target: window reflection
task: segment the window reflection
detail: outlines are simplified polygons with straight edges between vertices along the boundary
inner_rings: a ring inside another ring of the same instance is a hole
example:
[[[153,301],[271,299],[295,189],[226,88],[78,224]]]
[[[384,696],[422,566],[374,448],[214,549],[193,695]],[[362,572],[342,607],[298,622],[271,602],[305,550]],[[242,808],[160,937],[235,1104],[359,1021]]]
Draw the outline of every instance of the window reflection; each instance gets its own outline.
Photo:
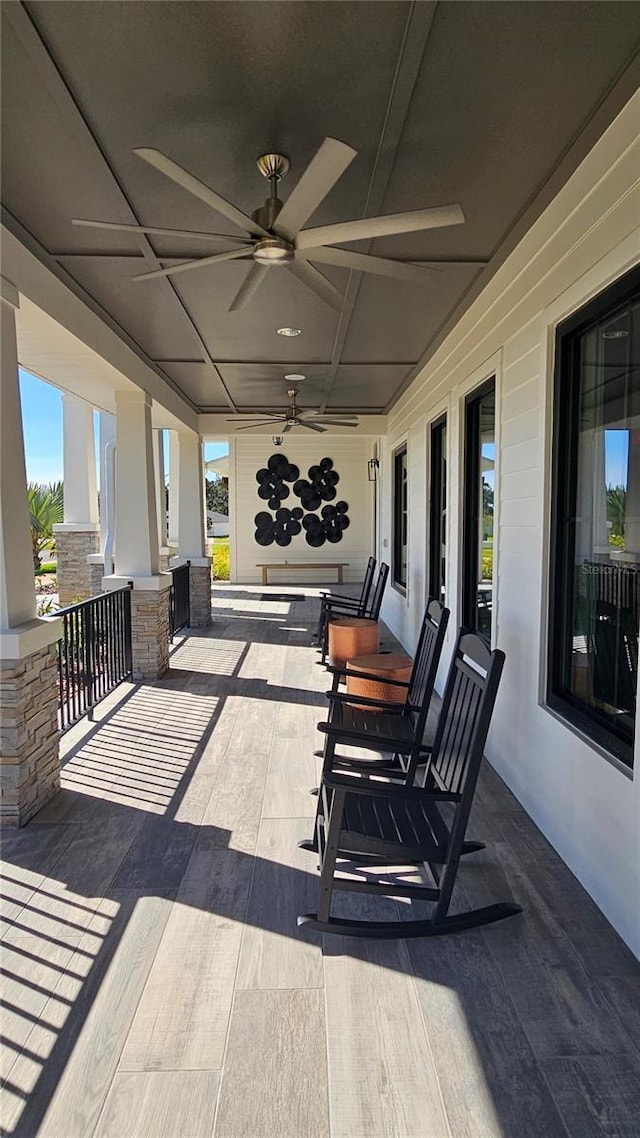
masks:
[[[561,355],[559,426],[557,434],[560,509],[564,516],[557,516],[559,560],[558,571],[560,618],[552,628],[554,691],[591,716],[594,722],[629,744],[633,741],[636,701],[640,602],[640,303],[636,300],[568,336]]]

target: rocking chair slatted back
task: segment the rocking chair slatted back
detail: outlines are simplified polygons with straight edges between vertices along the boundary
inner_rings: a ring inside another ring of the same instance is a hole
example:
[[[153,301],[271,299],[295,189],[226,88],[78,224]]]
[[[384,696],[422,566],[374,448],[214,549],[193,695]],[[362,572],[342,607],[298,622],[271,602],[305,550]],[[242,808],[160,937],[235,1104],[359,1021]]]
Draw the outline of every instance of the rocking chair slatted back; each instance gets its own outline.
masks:
[[[383,562],[379,566],[378,576],[369,607],[365,612],[365,616],[369,619],[378,620],[389,573],[389,565]]]
[[[407,705],[418,708],[416,727],[416,736],[421,742],[427,717],[450,612],[434,599],[427,605],[416,649],[413,668],[407,693]]]
[[[459,633],[451,663],[428,770],[428,778],[434,788],[458,795],[463,785],[468,785],[467,772],[470,764],[476,764],[479,769],[486,733],[483,723],[477,722],[484,708],[493,706],[493,691],[487,696],[486,689],[489,683],[497,690],[504,656],[497,650],[494,654],[474,635],[462,629]]]
[[[368,560],[367,567],[363,582],[360,600],[360,607],[364,613],[370,597],[377,562],[375,557],[371,556]]]

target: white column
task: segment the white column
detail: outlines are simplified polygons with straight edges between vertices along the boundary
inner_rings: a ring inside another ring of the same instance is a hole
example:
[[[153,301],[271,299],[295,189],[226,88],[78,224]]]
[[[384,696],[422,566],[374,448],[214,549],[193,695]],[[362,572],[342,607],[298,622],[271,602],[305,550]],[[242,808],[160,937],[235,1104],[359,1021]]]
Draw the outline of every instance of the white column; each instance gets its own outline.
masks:
[[[153,443],[151,421],[151,399],[143,390],[116,392],[116,439],[117,453],[116,476],[116,501],[115,576],[123,578],[153,578],[159,574],[159,559],[155,484],[153,464]]]
[[[57,714],[58,705],[56,643],[61,631],[61,620],[37,619],[32,553],[26,490],[27,484],[19,385],[16,331],[16,310],[19,306],[19,296],[14,286],[0,277],[0,660],[0,720],[2,727],[0,754],[0,813],[3,825],[23,825],[58,791],[60,772]]]
[[[83,400],[67,393],[63,394],[63,459],[64,481],[64,523],[89,528],[98,524],[98,509],[93,414],[93,408]]]
[[[115,447],[116,435],[116,421],[115,416],[107,412],[100,412],[99,419],[99,451],[100,473],[100,541],[101,551],[104,555],[109,537],[113,538],[113,532],[115,525],[115,509],[113,475],[113,458],[109,456]],[[113,544],[112,539],[109,544]]]
[[[92,406],[75,396],[64,393],[63,398],[63,442],[64,522],[53,527],[56,541],[58,592],[60,603],[64,606],[91,595],[91,568],[87,558],[98,553],[99,531],[93,412]]]
[[[195,432],[177,432],[178,438],[178,551],[181,558],[191,559],[204,557],[206,553],[204,518],[204,468],[202,439]]]
[[[211,623],[211,559],[206,556],[204,500],[204,462],[203,443],[200,436],[190,431],[179,431],[178,436],[178,555],[169,563],[173,566],[189,560],[190,610],[190,627],[204,627]]]
[[[158,541],[160,549],[167,546],[167,519],[164,455],[164,433],[162,429],[154,431],[153,453],[154,457],[154,470],[156,486],[156,496],[158,523]]]
[[[18,293],[4,280],[0,305],[0,341],[1,345],[0,396],[0,630],[13,629],[36,618],[36,606],[32,551],[26,488],[27,484],[19,385],[16,331],[16,309],[19,305]]]
[[[168,541],[169,545],[178,546],[179,540],[179,442],[178,433],[172,429],[170,433],[169,466],[169,508]]]

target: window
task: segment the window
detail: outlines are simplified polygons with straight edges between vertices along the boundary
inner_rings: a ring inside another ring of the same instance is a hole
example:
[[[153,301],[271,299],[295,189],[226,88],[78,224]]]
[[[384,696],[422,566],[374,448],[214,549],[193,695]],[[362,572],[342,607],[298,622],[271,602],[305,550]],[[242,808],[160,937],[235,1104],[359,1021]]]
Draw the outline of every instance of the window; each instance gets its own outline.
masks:
[[[430,495],[429,518],[429,598],[438,599],[444,606],[446,587],[446,443],[447,437],[446,414],[432,424],[430,435]]]
[[[495,471],[495,380],[491,379],[467,398],[465,409],[465,430],[463,572],[463,623],[490,641],[493,585],[493,534]]]
[[[393,468],[393,584],[402,589],[406,589],[407,581],[407,482],[408,478],[407,465],[407,448],[406,446],[394,453]]]
[[[627,765],[632,765],[637,681],[640,580],[640,269],[627,275],[558,329],[556,342],[551,591],[549,638],[548,703]]]

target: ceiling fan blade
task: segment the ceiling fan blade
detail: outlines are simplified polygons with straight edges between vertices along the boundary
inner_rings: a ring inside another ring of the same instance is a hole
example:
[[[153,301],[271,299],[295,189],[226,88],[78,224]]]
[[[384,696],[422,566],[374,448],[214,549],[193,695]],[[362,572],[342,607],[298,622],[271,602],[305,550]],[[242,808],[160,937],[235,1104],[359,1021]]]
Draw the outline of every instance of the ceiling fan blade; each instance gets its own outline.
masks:
[[[291,431],[293,425],[291,422],[287,421],[282,431],[283,434]]]
[[[239,311],[246,306],[260,286],[269,270],[269,266],[267,266],[254,262],[244,281],[230,305],[228,311],[231,312]]]
[[[331,307],[339,311],[342,307],[343,297],[339,290],[317,269],[302,258],[297,258],[286,266],[299,280]]]
[[[354,149],[338,140],[328,137],[323,142],[307,167],[281,210],[274,227],[275,231],[289,240],[294,238],[302,226],[313,213],[358,153]]]
[[[175,275],[182,272],[204,267],[216,263],[251,256],[253,252],[252,248],[240,248],[209,256],[183,262],[169,267],[137,275],[132,278],[133,281],[147,280]]]
[[[252,244],[253,239],[249,237],[242,237],[238,235],[220,234],[202,231],[195,231],[149,226],[142,226],[133,224],[115,223],[85,219],[72,219],[72,224],[79,227],[85,227],[113,231],[117,231],[175,237],[200,240],[221,240],[248,244]]]
[[[390,259],[353,252],[333,247],[321,247],[305,251],[305,256],[314,261],[336,265],[350,269],[392,277],[414,283],[424,283],[429,280],[429,270],[421,268],[409,263],[401,262]]]
[[[248,429],[250,429],[259,425],[267,425],[274,426],[279,420],[269,419],[265,419],[261,420],[257,420],[250,422],[246,423],[242,426],[236,428],[237,431]],[[227,420],[228,422],[232,422],[234,420]]]
[[[353,420],[335,419],[323,417],[319,417],[311,421],[324,426],[328,426],[347,427],[354,428],[358,426],[358,420]],[[307,424],[310,420],[306,420]]]
[[[464,213],[459,205],[451,205],[341,223],[303,231],[297,236],[296,247],[300,252],[322,245],[334,245],[365,239],[388,236],[459,224],[465,221]]]
[[[282,421],[287,417],[283,414],[266,412],[266,413],[252,415],[238,415],[228,419],[225,421],[232,423],[244,422],[271,421]]]
[[[301,419],[297,419],[297,424],[302,427],[313,430],[317,432],[323,433],[327,430],[325,427]]]
[[[213,190],[169,158],[155,148],[134,148],[134,153],[174,182],[201,200],[240,228],[252,235],[268,236],[268,232],[251,218],[219,195]]]

